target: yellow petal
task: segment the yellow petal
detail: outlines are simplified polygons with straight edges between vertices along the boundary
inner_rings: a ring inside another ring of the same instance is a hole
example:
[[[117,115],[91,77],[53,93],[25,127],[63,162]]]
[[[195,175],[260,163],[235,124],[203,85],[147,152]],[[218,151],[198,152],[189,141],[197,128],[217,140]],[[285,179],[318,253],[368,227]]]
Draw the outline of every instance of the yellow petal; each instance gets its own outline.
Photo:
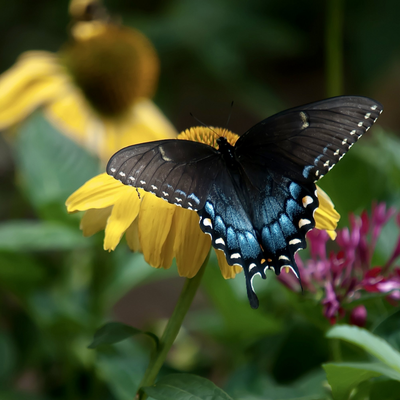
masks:
[[[114,205],[122,195],[128,195],[132,192],[136,194],[136,190],[129,186],[124,185],[120,182],[107,174],[103,173],[91,179],[82,186],[67,199],[66,204],[68,212],[83,211],[94,209],[105,208]]]
[[[133,252],[140,252],[142,251],[139,238],[139,233],[138,226],[139,218],[136,218],[129,227],[126,232],[125,235],[126,240],[129,247]]]
[[[222,276],[226,279],[231,279],[235,277],[237,273],[241,272],[242,268],[241,267],[237,265],[231,266],[227,263],[225,255],[223,251],[215,249],[215,250],[217,257]]]
[[[106,129],[105,142],[102,149],[102,158],[108,160],[109,157],[121,148],[131,145],[145,142],[171,138],[175,138],[178,132],[165,117],[154,103],[150,100],[142,98],[136,101],[129,113],[122,118],[113,120],[104,119],[105,129]]]
[[[70,85],[64,96],[58,98],[46,105],[45,110],[46,117],[57,129],[65,134],[80,145],[86,148],[91,152],[97,155],[101,153],[105,138],[105,128],[100,118],[91,108],[86,100],[84,99],[82,94],[77,88]]]
[[[202,232],[199,226],[199,215],[194,211],[178,208],[176,211],[176,217],[175,221],[176,225],[176,229],[174,249],[179,275],[184,277],[191,278],[195,276],[209,253],[211,245],[211,241],[210,237]]]
[[[336,237],[335,229],[340,218],[340,214],[334,209],[334,204],[326,193],[318,186],[317,187],[319,206],[316,211],[314,216],[316,224],[316,228],[322,230],[326,230],[333,241]]]
[[[139,216],[139,236],[143,254],[147,263],[156,268],[164,267],[165,268],[170,267],[165,264],[163,249],[171,228],[174,212],[177,207],[147,192],[142,201]]]
[[[83,235],[87,237],[92,235],[106,228],[108,218],[111,214],[112,208],[111,206],[103,209],[91,209],[85,212],[85,213],[81,220],[80,227],[83,232]]]
[[[29,52],[22,55],[14,66],[0,76],[0,129],[6,128],[24,118],[39,106],[52,99],[63,94],[65,87],[65,83],[67,79],[62,69],[57,63],[57,59],[51,53],[43,52]]]
[[[23,92],[32,82],[55,74],[59,74],[61,69],[58,65],[58,58],[53,54],[48,52],[33,51],[22,54],[14,65],[0,76],[0,105],[2,108],[9,98],[14,98]]]
[[[174,245],[176,233],[176,225],[174,222],[178,209],[175,208],[170,229],[161,250],[160,259],[160,267],[167,269],[171,266],[173,259],[175,256],[174,249]]]
[[[107,250],[114,250],[118,244],[122,236],[132,223],[137,217],[139,213],[141,201],[137,192],[132,187],[129,192],[125,192],[123,196],[121,196],[113,207],[111,215],[108,219],[107,225],[105,230],[104,249]]]
[[[105,162],[116,152],[122,148],[131,145],[150,141],[176,137],[177,133],[174,128],[152,101],[145,99],[140,99],[135,102],[129,113],[121,117],[112,119],[102,116],[93,111],[77,89],[71,88],[65,96],[47,105],[45,110],[47,118],[60,130],[72,139],[96,154]]]
[[[0,110],[0,129],[5,129],[16,123],[21,121],[34,111],[37,108],[47,102],[63,93],[65,87],[63,78],[53,77],[46,78],[33,82],[20,93],[16,94],[16,98],[9,97],[6,105],[3,104]]]
[[[331,240],[335,240],[337,236],[337,235],[336,231],[332,230],[326,230],[326,231],[331,239]]]
[[[134,120],[138,130],[142,127],[147,130],[147,134],[151,138],[146,138],[144,137],[134,143],[140,143],[146,141],[157,140],[171,138],[175,138],[178,133],[174,127],[155,104],[149,99],[142,98],[137,100],[132,108],[132,112],[131,117],[133,122]],[[130,137],[132,134],[132,129],[129,129],[130,133],[128,132]],[[121,134],[127,133],[126,131]]]

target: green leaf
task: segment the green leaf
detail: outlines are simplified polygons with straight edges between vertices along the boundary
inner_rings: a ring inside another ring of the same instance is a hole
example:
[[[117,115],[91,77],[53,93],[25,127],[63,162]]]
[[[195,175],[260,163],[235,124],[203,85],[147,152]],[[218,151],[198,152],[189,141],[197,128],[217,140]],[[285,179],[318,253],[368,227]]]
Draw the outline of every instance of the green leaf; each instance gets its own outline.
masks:
[[[326,376],[325,371],[321,368],[310,372],[295,381],[288,382],[284,384],[278,384],[274,378],[267,373],[265,369],[262,369],[255,366],[256,362],[250,362],[247,366],[241,367],[231,374],[227,383],[223,386],[235,398],[242,400],[266,400],[285,400],[294,399],[309,400],[324,399],[328,392],[325,384],[326,380]]]
[[[97,351],[98,361],[95,366],[99,375],[103,377],[109,388],[116,400],[133,400],[149,363],[150,356],[150,352],[139,343],[133,340],[129,341],[124,341],[113,345],[111,353],[107,348],[101,348]]]
[[[400,382],[387,380],[383,380],[378,382],[373,382],[370,389],[370,393],[369,400],[398,400],[400,391]],[[362,398],[365,399],[366,397]]]
[[[159,341],[157,336],[150,332],[144,332],[136,328],[117,322],[111,322],[106,324],[96,331],[93,341],[87,348],[94,349],[101,345],[110,345],[124,340],[134,335],[142,333],[147,335],[153,339],[158,348]]]
[[[133,400],[139,387],[140,382],[144,374],[145,370],[141,365],[137,365],[134,359],[130,360],[119,357],[101,356],[98,367],[106,378],[106,381],[115,396],[118,400]]]
[[[328,381],[332,388],[333,396],[335,400],[346,400],[349,398],[350,392],[362,382],[374,377],[385,375],[393,379],[400,380],[400,374],[396,374],[394,371],[383,364],[379,363],[334,363],[322,365],[326,372]]]
[[[386,340],[389,344],[399,351],[400,349],[400,309],[396,309],[391,315],[387,316],[382,320],[379,323],[373,331],[373,333],[381,337]]]
[[[351,393],[351,400],[367,400],[365,399],[371,400],[370,395],[371,389],[375,381],[380,378],[377,378],[369,380],[360,383]],[[388,381],[391,382],[395,382],[393,381]]]
[[[35,394],[27,393],[19,391],[6,391],[0,390],[0,399],[3,400],[48,400],[48,398],[45,399],[44,397]]]
[[[20,130],[16,146],[16,152],[17,166],[21,174],[22,182],[31,201],[38,207],[53,203],[63,204],[67,198],[71,194],[89,179],[96,175],[99,170],[99,160],[62,134],[51,124],[45,118],[40,112],[36,112],[32,117],[27,120]]]
[[[51,222],[29,221],[14,221],[0,224],[0,250],[18,251],[68,250],[86,247],[91,244],[91,240],[82,240],[82,235],[80,231],[63,225],[59,223]]]
[[[204,378],[190,374],[173,374],[161,378],[154,386],[142,388],[144,392],[156,400],[226,400],[233,400],[230,396],[210,381]]]
[[[14,291],[26,295],[29,289],[37,288],[37,285],[43,280],[46,275],[45,267],[41,264],[35,261],[35,259],[24,254],[12,252],[4,252],[0,251],[0,285],[3,287],[7,287]]]
[[[0,381],[5,382],[9,381],[11,377],[10,377],[15,368],[17,357],[17,352],[13,342],[10,336],[5,333],[0,332],[0,352],[2,360],[0,364]]]
[[[390,346],[387,342],[364,329],[353,326],[341,325],[343,326],[336,326],[327,332],[327,338],[335,338],[344,340],[354,344],[360,347],[396,371],[400,374],[400,353]]]

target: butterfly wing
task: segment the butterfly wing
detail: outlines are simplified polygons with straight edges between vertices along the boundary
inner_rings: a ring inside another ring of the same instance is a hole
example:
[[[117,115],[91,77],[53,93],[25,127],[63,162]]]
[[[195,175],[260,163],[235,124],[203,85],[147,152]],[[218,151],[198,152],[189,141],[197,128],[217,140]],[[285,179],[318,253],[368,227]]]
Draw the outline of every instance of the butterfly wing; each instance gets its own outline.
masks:
[[[224,251],[230,265],[238,264],[244,268],[250,302],[253,308],[258,308],[258,300],[252,288],[252,278],[255,274],[254,265],[261,265],[262,253],[258,238],[251,221],[243,205],[246,201],[241,194],[242,190],[240,182],[235,181],[221,157],[220,153],[211,147],[197,142],[181,140],[163,140],[130,146],[119,151],[111,158],[107,166],[107,173],[111,175],[125,184],[141,188],[163,198],[173,204],[186,208],[198,210],[200,218],[200,227],[203,231],[211,236],[213,247]],[[266,278],[261,267],[256,269]]]
[[[273,269],[278,275],[283,267],[290,267],[299,278],[299,273],[294,258],[295,251],[306,247],[305,234],[315,226],[313,214],[318,205],[318,201],[314,184],[299,185],[288,179],[270,171],[265,171],[264,189],[260,191],[243,172],[235,173],[225,168],[218,175],[212,183],[204,207],[198,211],[200,218],[200,226],[203,231],[211,236],[213,247],[223,251],[229,265],[239,264],[244,270],[248,297],[252,308],[258,308],[258,300],[253,287],[253,278],[258,275],[265,279],[265,269]]]
[[[313,215],[318,205],[318,201],[314,183],[330,170],[335,165],[362,134],[370,128],[382,111],[382,106],[374,100],[362,97],[342,96],[291,109],[270,117],[256,125],[239,138],[235,147],[235,153],[242,169],[243,180],[246,184],[249,198],[247,213],[263,251],[263,263],[256,262],[247,274],[252,291],[251,281],[255,275],[259,274],[263,277],[262,267],[274,269],[276,274],[280,273],[282,268],[287,267],[291,268],[300,280],[294,256],[297,251],[306,247],[305,234],[316,225]]]
[[[281,272],[282,268],[290,267],[300,281],[300,276],[295,262],[294,255],[298,250],[306,248],[305,236],[308,231],[315,227],[314,214],[319,205],[316,188],[314,183],[299,184],[273,171],[268,171],[263,178],[262,182],[251,179],[252,185],[248,189],[251,200],[251,208],[252,224],[258,236],[268,268],[273,269],[277,275]],[[243,165],[245,172],[249,174],[249,166]],[[257,189],[263,185],[263,190]]]
[[[211,184],[209,193],[204,206],[198,213],[200,216],[200,226],[203,231],[211,236],[212,242],[212,246],[217,249],[224,251],[227,261],[229,265],[240,265],[244,270],[246,279],[247,293],[252,308],[258,308],[258,299],[254,292],[252,285],[252,278],[258,271],[264,279],[265,277],[264,270],[260,267],[262,262],[263,256],[258,238],[246,209],[245,203],[241,195],[241,189],[237,187],[237,182],[232,176],[230,171],[226,168],[221,170],[219,174]]]
[[[219,170],[224,167],[219,153],[212,147],[198,142],[183,140],[161,140],[127,147],[119,151],[111,157],[107,166],[107,173],[125,184],[144,189],[167,201],[172,204],[197,211],[202,208],[208,195],[209,189]]]
[[[255,165],[260,175],[267,168],[278,172],[298,182],[315,182],[327,173],[344,155],[352,146],[373,124],[382,111],[382,105],[374,100],[365,97],[351,96],[339,96],[284,111],[262,121],[243,134],[237,142],[235,148],[238,159],[242,162]]]

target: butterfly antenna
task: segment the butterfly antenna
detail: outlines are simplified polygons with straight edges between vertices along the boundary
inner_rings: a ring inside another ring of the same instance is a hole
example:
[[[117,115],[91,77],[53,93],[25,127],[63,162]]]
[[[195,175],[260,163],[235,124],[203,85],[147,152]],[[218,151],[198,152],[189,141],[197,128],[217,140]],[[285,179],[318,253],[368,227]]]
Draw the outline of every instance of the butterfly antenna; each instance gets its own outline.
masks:
[[[228,124],[229,124],[232,113],[234,102],[233,100],[231,103],[230,110],[226,124],[226,129],[228,128]]]
[[[203,126],[206,127],[208,127],[208,125],[207,125],[196,117],[190,112],[190,116],[197,122]]]
[[[192,118],[197,122],[201,124],[203,126],[210,129],[213,132],[218,136],[220,136],[217,132],[212,129],[209,125],[207,125],[200,120],[196,117],[190,112],[191,113],[189,113]]]

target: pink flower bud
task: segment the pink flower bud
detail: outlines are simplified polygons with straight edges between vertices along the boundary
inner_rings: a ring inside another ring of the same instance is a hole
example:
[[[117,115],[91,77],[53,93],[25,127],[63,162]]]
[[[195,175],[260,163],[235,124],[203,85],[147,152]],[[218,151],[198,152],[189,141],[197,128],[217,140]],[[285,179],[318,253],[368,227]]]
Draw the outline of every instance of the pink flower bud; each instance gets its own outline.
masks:
[[[361,305],[359,305],[352,310],[350,317],[350,322],[353,326],[354,325],[361,327],[364,327],[366,323],[367,313],[365,306]]]

